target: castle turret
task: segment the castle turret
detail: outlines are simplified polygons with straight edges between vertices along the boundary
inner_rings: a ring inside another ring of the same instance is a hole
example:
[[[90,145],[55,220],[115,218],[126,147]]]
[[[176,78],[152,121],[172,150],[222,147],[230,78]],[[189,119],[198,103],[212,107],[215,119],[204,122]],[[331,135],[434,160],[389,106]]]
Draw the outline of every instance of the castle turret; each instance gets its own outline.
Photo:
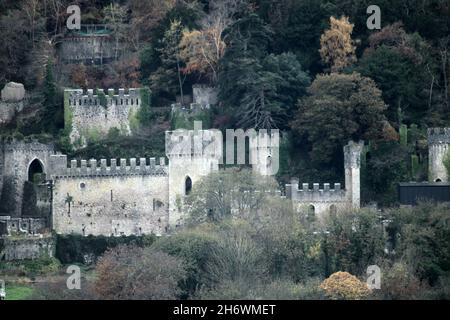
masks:
[[[344,158],[345,180],[346,196],[348,200],[351,204],[353,208],[360,208],[360,174],[361,158],[361,154],[364,144],[362,141],[358,142],[350,141],[344,148]]]
[[[253,171],[265,176],[270,175],[274,175],[278,172],[279,168],[279,134],[278,130],[273,130],[269,133],[265,130],[258,130],[260,131],[250,138],[251,160],[252,167]]]
[[[429,168],[429,175],[428,177],[430,182],[448,182],[448,173],[444,164],[444,160],[448,157],[450,148],[450,128],[429,128],[428,130]]]
[[[197,130],[186,130],[182,129],[166,132],[166,154],[169,159],[169,206],[170,210],[169,217],[169,225],[173,228],[181,223],[182,215],[181,207],[184,197],[190,193],[194,185],[204,176],[208,175],[210,172],[218,170],[219,162],[222,156],[222,135],[220,131],[216,130]]]

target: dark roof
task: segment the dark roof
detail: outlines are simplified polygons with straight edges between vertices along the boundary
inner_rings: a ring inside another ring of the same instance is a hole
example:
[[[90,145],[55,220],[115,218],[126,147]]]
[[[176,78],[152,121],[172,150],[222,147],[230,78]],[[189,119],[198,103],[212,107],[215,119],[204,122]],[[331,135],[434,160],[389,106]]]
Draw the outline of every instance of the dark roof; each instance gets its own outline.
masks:
[[[403,182],[399,183],[399,186],[404,187],[409,187],[407,186],[414,187],[412,186],[423,187],[433,187],[450,186],[450,182]]]

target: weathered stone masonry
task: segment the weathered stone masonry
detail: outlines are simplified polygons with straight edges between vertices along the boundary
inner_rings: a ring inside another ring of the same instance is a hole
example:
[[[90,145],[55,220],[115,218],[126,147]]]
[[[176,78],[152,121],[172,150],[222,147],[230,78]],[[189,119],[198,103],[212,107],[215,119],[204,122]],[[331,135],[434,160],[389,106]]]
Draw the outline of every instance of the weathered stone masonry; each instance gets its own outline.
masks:
[[[324,183],[321,189],[319,183],[313,183],[313,187],[311,190],[308,183],[303,183],[300,188],[298,179],[292,179],[290,184],[286,185],[286,194],[287,198],[292,200],[293,206],[299,210],[306,209],[320,217],[330,213],[337,213],[338,211],[356,209],[360,207],[360,159],[363,146],[363,142],[356,143],[352,141],[344,147],[345,189],[341,189],[341,183],[334,183],[333,189],[329,183]]]
[[[134,159],[121,159],[119,165],[113,158],[108,166],[106,159],[102,159],[99,167],[96,160],[92,159],[88,162],[82,159],[80,166],[76,160],[72,160],[68,169],[66,156],[61,155],[52,157],[54,187],[53,192],[53,227],[58,233],[65,234],[75,233],[85,235],[106,235],[116,236],[120,235],[161,234],[167,232],[168,220],[168,170],[163,157],[157,165],[154,158],[150,158],[150,163],[144,158],[139,159],[139,163]]]
[[[66,89],[64,94],[65,116],[65,127],[70,129],[70,141],[77,147],[81,147],[86,145],[87,139],[97,139],[106,136],[111,128],[117,128],[121,133],[126,135],[131,133],[131,123],[139,109],[142,102],[139,89],[130,88],[126,94],[125,89],[119,89],[118,94],[116,94],[114,89],[109,89],[106,95],[102,89],[95,90],[89,89],[85,92],[81,89]]]
[[[450,128],[429,128],[428,131],[429,159],[429,182],[448,182],[449,177],[448,176],[447,170],[444,164],[445,159],[450,156]]]

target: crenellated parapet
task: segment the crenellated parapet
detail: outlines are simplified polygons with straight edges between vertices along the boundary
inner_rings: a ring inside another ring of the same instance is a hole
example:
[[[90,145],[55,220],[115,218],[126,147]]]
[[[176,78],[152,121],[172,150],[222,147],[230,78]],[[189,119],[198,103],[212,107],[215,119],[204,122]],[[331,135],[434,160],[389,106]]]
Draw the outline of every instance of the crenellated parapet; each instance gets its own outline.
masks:
[[[146,102],[148,98],[148,94],[144,94],[146,89],[141,89],[131,88],[127,90],[122,88],[117,91],[110,89],[106,92],[101,89],[89,89],[85,91],[81,89],[65,89],[64,98],[65,127],[70,131],[70,140],[75,148],[86,146],[88,141],[95,141],[106,136],[112,128],[119,130],[122,135],[129,135],[132,131],[132,125],[136,126],[137,120],[137,115],[140,109]],[[142,96],[145,100],[143,105]]]
[[[88,89],[85,91],[82,89],[66,89],[65,92],[68,92],[68,102],[69,106],[81,106],[85,107],[101,105],[105,107],[114,105],[119,106],[132,106],[139,107],[141,103],[139,89],[135,88],[131,88],[126,92],[124,88],[120,88],[117,93],[114,89],[108,89],[107,93],[102,89],[96,89],[94,93],[94,89]]]
[[[68,166],[67,155],[55,155],[51,157],[51,176],[55,178],[89,177],[113,176],[144,175],[153,175],[157,176],[162,175],[164,176],[168,174],[168,170],[164,156],[160,158],[158,163],[156,162],[156,158],[139,158],[138,162],[136,158],[124,159],[110,159],[109,164],[106,159],[100,159],[100,161],[94,159],[77,161],[79,160],[71,160]]]
[[[341,189],[341,183],[334,183],[333,187],[331,187],[330,183],[324,183],[321,189],[320,183],[313,183],[313,187],[311,189],[309,183],[303,183],[300,187],[297,179],[292,179],[290,184],[286,184],[286,197],[291,200],[295,202],[311,204],[309,203],[333,202],[331,203],[340,202],[347,202],[346,193],[347,192],[343,189]]]
[[[165,144],[166,155],[170,158],[185,157],[202,157],[220,159],[222,156],[223,151],[222,146],[223,144],[221,131],[215,130],[190,130],[178,129],[180,130],[166,131]]]
[[[428,143],[429,145],[440,144],[450,144],[450,128],[446,127],[448,128],[429,128],[428,131]]]

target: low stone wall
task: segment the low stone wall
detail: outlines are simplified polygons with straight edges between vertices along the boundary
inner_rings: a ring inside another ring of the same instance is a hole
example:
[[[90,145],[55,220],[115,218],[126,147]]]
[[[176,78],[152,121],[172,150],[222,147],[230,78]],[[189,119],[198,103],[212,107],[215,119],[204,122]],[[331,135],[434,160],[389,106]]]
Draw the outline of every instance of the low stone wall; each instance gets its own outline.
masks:
[[[55,240],[53,236],[49,235],[38,235],[40,236],[13,237],[4,237],[0,238],[1,245],[0,260],[9,261],[19,260],[36,259],[45,256],[53,257],[55,249]]]

